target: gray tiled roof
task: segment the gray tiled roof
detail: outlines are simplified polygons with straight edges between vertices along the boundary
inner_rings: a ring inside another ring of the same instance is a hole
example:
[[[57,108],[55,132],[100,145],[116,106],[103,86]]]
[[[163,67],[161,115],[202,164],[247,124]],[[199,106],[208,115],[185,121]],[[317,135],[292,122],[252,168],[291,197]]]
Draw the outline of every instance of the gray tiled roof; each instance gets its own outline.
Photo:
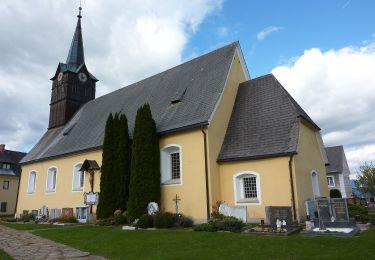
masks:
[[[161,134],[206,125],[223,90],[235,50],[240,45],[236,42],[163,72],[98,98],[83,105],[71,120],[63,127],[48,130],[31,151],[27,154],[21,163],[28,163],[61,155],[99,148],[103,142],[105,123],[109,113],[121,112],[127,115],[129,128],[131,134],[134,127],[136,113],[138,108],[145,103],[149,103],[157,126],[157,132]],[[171,105],[172,101],[176,102],[176,98],[181,101]]]
[[[343,159],[344,153],[343,146],[335,146],[333,147],[326,147],[325,149],[327,156],[329,165],[326,165],[326,172],[329,173],[339,173],[343,172],[343,163],[344,157]]]
[[[318,130],[319,129],[306,113],[282,86],[272,74],[270,74],[242,83],[239,87],[234,107],[221,151],[217,161],[224,161],[245,160],[270,157],[283,156],[297,152],[299,125],[299,118],[302,117]]]
[[[19,163],[22,158],[26,155],[26,153],[15,151],[5,149],[3,153],[0,153],[0,165],[1,167],[1,163],[8,163],[12,164],[11,169],[0,169],[0,175],[19,175],[21,170]]]

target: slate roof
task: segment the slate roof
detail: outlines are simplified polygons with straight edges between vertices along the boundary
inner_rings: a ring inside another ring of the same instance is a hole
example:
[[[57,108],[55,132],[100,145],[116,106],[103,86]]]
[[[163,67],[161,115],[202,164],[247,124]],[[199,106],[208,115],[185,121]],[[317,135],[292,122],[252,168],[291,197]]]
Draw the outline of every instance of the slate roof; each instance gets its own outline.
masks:
[[[26,154],[26,153],[15,151],[5,149],[3,153],[0,153],[0,164],[3,163],[8,163],[12,164],[12,169],[1,169],[0,167],[0,175],[4,175],[15,176],[20,174],[21,170],[19,163],[21,160]]]
[[[165,71],[91,101],[82,106],[73,117],[65,126],[48,130],[40,140],[21,162],[29,163],[62,155],[101,148],[103,142],[105,123],[109,113],[122,112],[128,117],[130,135],[133,131],[137,109],[145,103],[149,103],[157,126],[157,130],[160,135],[181,130],[207,125],[210,117],[214,110],[222,92],[236,50],[240,44],[236,42]]]
[[[68,56],[66,62],[66,64],[75,64],[79,65],[81,64],[85,64],[83,43],[81,25],[81,16],[79,15],[74,35],[71,44]]]
[[[239,87],[234,107],[226,134],[218,159],[218,162],[255,159],[290,155],[297,152],[298,137],[299,129],[299,118],[303,118],[315,128],[320,131],[320,129],[282,86],[272,74],[270,74],[242,83]]]
[[[343,171],[343,163],[344,157],[343,159],[344,153],[344,151],[343,146],[336,146],[332,147],[326,147],[325,149],[327,156],[329,165],[326,165],[326,172],[329,173],[342,173]]]

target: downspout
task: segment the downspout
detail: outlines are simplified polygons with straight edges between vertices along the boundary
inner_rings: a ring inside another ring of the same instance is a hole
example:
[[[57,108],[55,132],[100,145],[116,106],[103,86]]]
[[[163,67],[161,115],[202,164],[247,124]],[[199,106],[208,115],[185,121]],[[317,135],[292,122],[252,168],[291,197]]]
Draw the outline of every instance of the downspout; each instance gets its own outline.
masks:
[[[204,129],[204,126],[202,126],[201,130],[203,134],[204,146],[204,153],[205,171],[205,179],[206,197],[206,203],[207,217],[207,221],[209,220],[210,216],[210,205],[209,190],[208,173],[208,169],[207,150],[207,134]]]
[[[21,168],[20,171],[19,176],[19,180],[17,192],[15,207],[15,214],[17,214],[17,210],[18,202],[19,192],[21,180],[22,171],[22,167],[19,168]]]
[[[294,187],[292,164],[294,154],[292,154],[290,155],[289,164],[289,171],[290,177],[291,195],[292,204],[293,216],[293,220],[295,223],[296,219],[296,207],[295,200]]]

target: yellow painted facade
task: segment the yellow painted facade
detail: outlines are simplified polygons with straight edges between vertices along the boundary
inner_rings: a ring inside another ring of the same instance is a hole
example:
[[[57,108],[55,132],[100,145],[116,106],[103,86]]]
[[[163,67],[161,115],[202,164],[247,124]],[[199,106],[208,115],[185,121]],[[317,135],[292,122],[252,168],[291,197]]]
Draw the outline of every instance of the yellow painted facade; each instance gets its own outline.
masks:
[[[224,139],[235,101],[239,84],[247,80],[243,70],[240,58],[237,52],[232,62],[230,70],[224,90],[220,101],[217,107],[214,115],[207,130],[207,139],[208,167],[208,171],[210,190],[209,188],[210,209],[221,197],[219,170],[219,166],[216,161],[220,152]]]
[[[19,177],[17,176],[4,176],[0,175],[0,203],[7,203],[6,206],[6,212],[0,212],[0,215],[5,215],[14,214],[16,205],[17,196],[19,181]],[[9,188],[7,189],[3,189],[3,185],[4,181],[9,183]]]

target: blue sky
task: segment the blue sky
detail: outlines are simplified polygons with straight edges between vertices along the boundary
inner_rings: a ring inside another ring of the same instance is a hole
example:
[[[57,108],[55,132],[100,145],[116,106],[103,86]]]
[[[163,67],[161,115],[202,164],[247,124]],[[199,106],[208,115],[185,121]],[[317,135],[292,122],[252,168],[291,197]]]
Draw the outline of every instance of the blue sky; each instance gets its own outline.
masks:
[[[239,40],[252,78],[272,72],[285,88],[321,128],[325,146],[343,145],[352,171],[356,172],[361,164],[375,160],[375,120],[372,116],[375,112],[375,0],[260,0],[256,1],[236,0],[149,0],[145,1],[133,0],[88,0],[84,2],[82,25],[86,64],[91,73],[99,79],[96,96],[100,96],[170,68],[190,59],[235,41]],[[50,80],[59,62],[65,61],[76,24],[79,0],[30,0],[26,1],[0,0],[0,105],[0,117],[5,123],[0,130],[0,143],[6,143],[8,149],[29,151],[44,133],[48,124],[51,84]]]
[[[239,40],[241,44],[252,78],[271,72],[276,66],[284,63],[293,57],[301,55],[306,49],[318,48],[324,51],[331,49],[336,49],[351,45],[360,46],[363,41],[371,39],[375,31],[375,1],[369,0],[322,0],[310,1],[306,0],[282,1],[276,0],[254,1],[228,0],[223,3],[221,11],[207,18],[198,29],[197,33],[192,36],[184,51],[184,57],[189,57],[194,53],[199,54],[233,41]],[[272,33],[262,40],[257,40],[257,34],[268,27],[280,27],[278,31]]]

